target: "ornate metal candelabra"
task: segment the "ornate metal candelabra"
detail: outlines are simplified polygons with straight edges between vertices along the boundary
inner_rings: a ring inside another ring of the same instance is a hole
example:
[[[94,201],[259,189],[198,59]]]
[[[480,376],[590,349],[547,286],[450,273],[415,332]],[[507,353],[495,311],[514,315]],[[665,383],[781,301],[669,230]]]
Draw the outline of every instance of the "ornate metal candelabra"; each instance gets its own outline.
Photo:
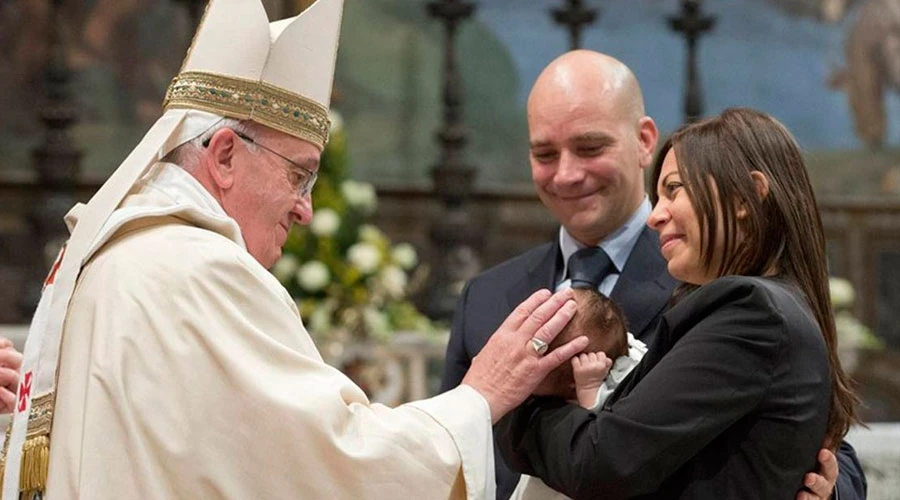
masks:
[[[553,20],[558,24],[566,26],[568,28],[570,36],[570,50],[574,50],[581,47],[581,32],[584,27],[595,22],[599,14],[599,9],[589,8],[584,7],[581,0],[565,0],[566,4],[564,7],[554,8],[550,9]]]
[[[39,105],[39,114],[44,126],[43,142],[33,151],[33,162],[38,186],[33,208],[28,217],[32,232],[29,272],[21,304],[23,317],[30,318],[40,298],[43,277],[68,235],[63,218],[75,201],[73,193],[80,171],[81,150],[75,145],[69,130],[77,121],[78,107],[70,92],[71,71],[68,67],[61,35],[63,31],[61,10],[62,0],[53,0],[50,13],[49,46],[49,59],[43,75],[43,97]]]
[[[463,0],[436,0],[427,4],[429,14],[444,23],[445,35],[443,98],[443,123],[436,135],[441,148],[440,160],[432,169],[435,196],[441,201],[441,209],[435,216],[431,224],[430,235],[434,251],[432,261],[434,265],[430,282],[430,294],[425,305],[426,312],[433,318],[448,318],[452,315],[461,287],[480,267],[476,249],[480,246],[480,235],[465,205],[470,196],[476,171],[474,167],[463,160],[462,151],[467,141],[467,131],[462,119],[463,104],[461,82],[455,47],[458,24],[473,14],[475,7],[473,3]]]
[[[715,23],[715,16],[702,14],[700,0],[681,0],[682,9],[679,15],[669,16],[670,27],[675,31],[683,33],[686,39],[688,53],[686,69],[687,73],[685,96],[685,122],[693,122],[700,118],[703,112],[702,91],[698,75],[696,60],[697,43],[702,34],[712,29]]]

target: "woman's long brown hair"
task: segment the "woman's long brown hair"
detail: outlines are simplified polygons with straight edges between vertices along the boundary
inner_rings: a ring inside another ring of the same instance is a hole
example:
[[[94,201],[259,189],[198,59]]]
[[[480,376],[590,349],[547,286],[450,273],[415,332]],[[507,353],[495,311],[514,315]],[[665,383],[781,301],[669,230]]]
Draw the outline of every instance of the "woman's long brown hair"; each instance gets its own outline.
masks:
[[[786,127],[769,115],[747,108],[732,108],[715,117],[680,128],[664,143],[655,162],[650,192],[653,203],[657,202],[656,187],[664,158],[670,149],[674,149],[686,192],[698,216],[701,235],[701,255],[707,268],[717,264],[716,276],[734,275],[763,276],[775,270],[779,276],[795,282],[805,294],[821,330],[827,347],[832,385],[832,399],[826,442],[832,449],[837,447],[853,422],[858,422],[855,410],[858,401],[842,368],[837,353],[836,331],[829,292],[824,232],[813,189],[798,145]],[[751,174],[754,170],[760,172],[768,179],[768,193],[760,198]],[[712,242],[717,241],[720,218],[724,243],[722,255],[714,255]],[[737,214],[739,207],[747,211],[747,215],[739,218]]]

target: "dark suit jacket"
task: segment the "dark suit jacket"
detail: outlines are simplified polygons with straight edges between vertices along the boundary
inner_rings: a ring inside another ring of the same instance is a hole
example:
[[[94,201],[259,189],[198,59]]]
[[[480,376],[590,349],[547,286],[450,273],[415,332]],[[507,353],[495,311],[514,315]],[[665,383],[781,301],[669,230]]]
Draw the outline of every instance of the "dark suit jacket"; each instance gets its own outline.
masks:
[[[447,351],[441,391],[446,391],[458,385],[469,368],[471,361],[484,345],[490,336],[516,306],[537,290],[543,288],[554,289],[557,270],[562,268],[560,248],[557,240],[553,243],[544,244],[484,272],[469,282],[463,292],[455,312]],[[621,272],[610,297],[624,310],[630,331],[650,346],[655,325],[677,282],[668,274],[665,261],[660,254],[657,234],[645,227]],[[497,498],[503,500],[508,498],[518,482],[519,475],[510,471],[500,456],[496,453],[497,481]]]
[[[501,451],[514,468],[542,478],[547,484],[573,498],[792,499],[801,486],[804,474],[815,467],[817,454],[825,435],[830,407],[831,381],[824,339],[801,291],[790,283],[775,279],[731,276],[717,279],[684,297],[661,317],[655,342],[643,360],[597,414],[552,398],[533,398],[502,420],[496,428]]]

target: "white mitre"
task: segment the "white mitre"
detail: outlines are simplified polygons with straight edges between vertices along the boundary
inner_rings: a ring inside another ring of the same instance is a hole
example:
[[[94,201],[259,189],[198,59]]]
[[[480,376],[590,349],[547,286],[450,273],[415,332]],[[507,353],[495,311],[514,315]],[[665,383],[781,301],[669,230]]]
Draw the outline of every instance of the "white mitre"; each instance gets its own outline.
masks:
[[[344,0],[317,0],[296,16],[269,24],[265,10],[259,0],[210,0],[181,70],[167,90],[163,115],[81,211],[78,222],[48,277],[27,338],[15,412],[0,458],[3,500],[17,500],[20,493],[41,494],[45,491],[51,443],[57,369],[64,321],[77,277],[104,223],[136,182],[152,165],[178,146],[202,134],[223,117],[251,120],[309,142],[322,149],[327,141],[329,128],[328,111]]]
[[[169,86],[164,104],[165,109],[197,109],[237,119],[249,119],[313,143],[321,150],[326,143],[329,127],[328,114],[343,1],[317,1],[296,17],[268,24],[263,6],[256,1],[220,0],[210,4],[179,74]]]

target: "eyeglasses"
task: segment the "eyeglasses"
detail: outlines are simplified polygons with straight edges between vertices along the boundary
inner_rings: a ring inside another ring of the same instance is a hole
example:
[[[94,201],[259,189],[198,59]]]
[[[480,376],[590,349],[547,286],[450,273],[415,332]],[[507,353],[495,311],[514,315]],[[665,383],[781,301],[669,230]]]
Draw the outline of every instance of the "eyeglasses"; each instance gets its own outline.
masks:
[[[292,186],[299,191],[300,197],[306,197],[310,195],[317,179],[317,172],[301,165],[280,153],[266,146],[238,131],[232,130],[238,137],[247,142],[255,145],[279,157],[287,162],[291,167],[291,176],[290,181]],[[209,137],[202,142],[203,147],[208,147],[211,137]]]

